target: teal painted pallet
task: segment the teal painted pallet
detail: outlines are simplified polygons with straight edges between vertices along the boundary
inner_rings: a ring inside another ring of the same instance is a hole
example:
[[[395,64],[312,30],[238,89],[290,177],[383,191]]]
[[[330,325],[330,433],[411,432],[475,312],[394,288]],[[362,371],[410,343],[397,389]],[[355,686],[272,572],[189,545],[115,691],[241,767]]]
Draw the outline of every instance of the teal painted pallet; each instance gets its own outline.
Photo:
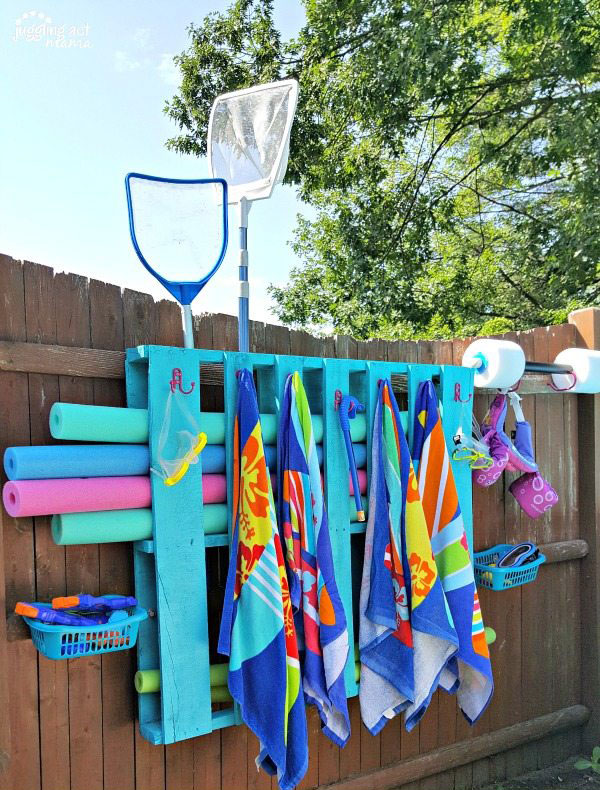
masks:
[[[184,349],[155,346],[143,346],[127,351],[126,374],[128,407],[148,408],[151,461],[156,466],[158,441],[174,367],[181,370],[184,390],[195,384],[185,401],[189,411],[201,427],[200,365],[223,365],[226,436],[226,465],[228,485],[228,537],[231,533],[233,430],[237,392],[236,371],[244,367],[255,371],[260,412],[278,414],[286,377],[297,370],[301,374],[313,414],[323,414],[325,493],[338,584],[348,620],[350,644],[355,642],[352,613],[359,601],[353,600],[351,535],[364,532],[365,524],[350,524],[350,498],[338,495],[348,484],[348,464],[334,399],[336,390],[354,395],[366,405],[368,460],[370,466],[371,432],[379,378],[405,376],[408,402],[407,421],[409,442],[412,438],[415,395],[420,382],[432,378],[436,381],[448,447],[460,424],[470,427],[474,371],[459,367]],[[140,734],[154,744],[172,743],[241,722],[237,706],[215,711],[211,707],[205,550],[211,546],[229,545],[224,536],[203,535],[202,462],[202,456],[178,485],[168,487],[152,474],[153,539],[136,543],[134,558],[136,597],[153,615],[140,625],[138,640],[138,669],[161,668],[161,692],[138,695]],[[472,529],[471,474],[467,464],[452,463],[469,543],[472,553]],[[354,673],[354,656],[351,650],[345,677],[348,697],[358,694]],[[455,388],[458,383],[465,403],[455,401]],[[355,558],[354,568],[362,566]]]

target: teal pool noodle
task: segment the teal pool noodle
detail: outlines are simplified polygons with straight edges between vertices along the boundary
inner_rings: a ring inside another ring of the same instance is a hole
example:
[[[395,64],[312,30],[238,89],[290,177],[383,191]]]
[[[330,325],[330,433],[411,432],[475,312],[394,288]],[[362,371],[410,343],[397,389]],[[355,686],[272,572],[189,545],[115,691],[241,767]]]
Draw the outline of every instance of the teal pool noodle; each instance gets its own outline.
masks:
[[[152,539],[152,509],[140,508],[53,515],[51,523],[52,536],[56,545],[73,545],[136,541]],[[224,503],[204,505],[203,511],[204,523],[204,533],[208,535],[223,534],[227,533],[228,505]],[[357,515],[354,500],[352,497],[349,501],[350,509],[350,522],[357,522]],[[367,511],[367,500],[362,496],[363,508]]]
[[[147,410],[141,409],[72,404],[56,402],[52,407],[50,414],[50,428],[52,436],[57,439],[86,442],[110,442],[130,444],[148,443],[148,419]],[[207,445],[225,445],[225,419],[223,413],[204,412],[200,414],[199,430],[207,434]],[[277,440],[276,429],[277,423],[275,414],[260,414],[264,444],[276,445]],[[350,422],[352,442],[364,442],[366,438],[366,419],[364,414],[360,414]],[[317,445],[323,442],[323,416],[313,414],[312,419],[314,439]]]
[[[77,513],[71,513],[52,516],[51,531],[54,542],[58,545],[72,545],[105,543],[143,540],[152,538],[152,512],[150,508],[131,509]]]
[[[152,509],[126,509],[124,510],[103,511],[54,515],[51,522],[52,537],[57,545],[74,545],[147,540],[152,538]],[[204,506],[204,534],[222,534],[227,532],[227,515],[228,509],[226,504],[209,504]]]
[[[107,444],[103,445],[55,445],[10,447],[6,449],[4,456],[4,467],[9,480],[51,479],[63,478],[147,475],[149,470],[149,450],[147,445],[131,444]]]
[[[57,402],[51,408],[49,421],[52,436],[57,439],[93,442],[148,443],[148,415],[146,409],[139,409],[73,404]]]

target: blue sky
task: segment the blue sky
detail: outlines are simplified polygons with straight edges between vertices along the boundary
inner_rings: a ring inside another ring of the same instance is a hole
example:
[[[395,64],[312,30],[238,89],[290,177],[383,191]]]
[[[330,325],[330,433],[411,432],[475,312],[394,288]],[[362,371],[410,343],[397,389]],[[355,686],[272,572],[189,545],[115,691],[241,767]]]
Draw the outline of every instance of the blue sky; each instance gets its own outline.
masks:
[[[175,93],[179,79],[171,58],[187,46],[186,26],[192,21],[199,23],[207,12],[226,8],[230,0],[151,0],[147,2],[80,0],[5,0],[0,9],[0,65],[3,75],[0,94],[3,110],[1,149],[4,153],[0,194],[0,252],[28,260],[163,296],[167,293],[139,264],[129,241],[123,178],[128,170],[181,178],[207,177],[206,161],[167,152],[164,142],[177,131],[162,111],[165,101]],[[285,283],[290,268],[297,262],[289,244],[298,211],[303,209],[292,188],[279,186],[269,201],[257,201],[251,210],[249,226],[251,309],[252,318],[273,321],[265,288],[270,282]],[[237,313],[237,232],[234,227],[224,265],[194,304],[194,309]],[[285,38],[295,34],[303,23],[304,13],[300,0],[277,0],[276,20]],[[18,33],[34,26],[45,24],[37,41]],[[62,46],[57,46],[56,34],[45,30],[64,26]]]

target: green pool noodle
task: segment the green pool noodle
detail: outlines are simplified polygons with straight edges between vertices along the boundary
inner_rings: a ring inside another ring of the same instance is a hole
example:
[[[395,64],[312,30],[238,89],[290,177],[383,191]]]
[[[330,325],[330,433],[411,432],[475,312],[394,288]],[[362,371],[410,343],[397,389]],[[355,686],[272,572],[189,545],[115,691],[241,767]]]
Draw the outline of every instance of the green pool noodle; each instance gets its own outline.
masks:
[[[136,691],[141,694],[158,692],[160,689],[160,673],[158,669],[152,670],[144,670],[136,672],[134,680]],[[232,700],[230,693],[226,685],[211,685],[211,701],[215,703],[218,702],[228,702]],[[212,675],[212,666],[211,668],[211,677]]]
[[[210,666],[211,702],[226,702],[231,700],[231,696],[227,687],[227,680],[229,664],[216,664]],[[134,683],[136,691],[141,694],[148,693],[154,693],[160,691],[160,672],[157,668],[147,670],[138,670],[135,674],[134,679]],[[356,661],[355,668],[355,681],[358,682],[360,677],[360,664]]]
[[[160,671],[157,669],[148,669],[146,670],[138,670],[135,674],[134,679],[134,683],[136,691],[141,694],[158,692],[160,688]]]
[[[50,413],[50,432],[55,439],[93,442],[148,443],[148,413],[146,409],[138,409],[62,403],[58,402],[52,406]],[[207,436],[207,443],[223,445],[225,441],[225,417],[223,413],[202,412],[200,416],[199,427]],[[275,414],[261,414],[261,424],[264,444],[275,444],[277,437],[277,420]],[[366,417],[362,414],[350,421],[351,435],[353,442],[364,442],[366,437]],[[323,419],[321,415],[313,415],[312,420],[315,443],[320,444],[323,440]]]
[[[231,702],[232,698],[230,694],[227,686],[216,686],[211,688],[211,702],[216,703]]]
[[[74,545],[118,542],[144,540],[152,538],[152,509],[139,508],[118,510],[61,514],[52,516],[51,529],[54,542],[58,545]]]
[[[485,634],[486,642],[489,645],[493,644],[496,640],[497,636],[495,630],[491,627],[487,626],[484,630]]]

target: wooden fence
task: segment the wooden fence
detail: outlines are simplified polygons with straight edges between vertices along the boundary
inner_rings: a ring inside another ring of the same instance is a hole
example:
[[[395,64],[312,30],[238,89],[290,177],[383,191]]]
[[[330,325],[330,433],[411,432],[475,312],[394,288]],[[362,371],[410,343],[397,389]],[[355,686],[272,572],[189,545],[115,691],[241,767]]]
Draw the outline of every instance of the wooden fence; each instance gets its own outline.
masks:
[[[451,696],[436,694],[421,725],[406,735],[398,717],[374,738],[361,725],[357,699],[351,703],[352,739],[342,751],[321,735],[314,709],[309,711],[310,766],[301,790],[333,784],[341,789],[408,787],[412,790],[461,790],[555,762],[600,742],[599,625],[600,397],[551,394],[540,380],[522,403],[533,429],[540,468],[560,494],[560,504],[538,522],[526,517],[506,490],[512,479],[474,493],[475,550],[497,543],[530,539],[547,547],[548,561],[534,584],[499,593],[480,590],[484,619],[499,635],[491,650],[496,688],[493,701],[478,725],[469,729]],[[57,547],[51,539],[48,518],[12,519],[2,510],[0,550],[0,789],[10,790],[266,790],[277,785],[254,767],[257,739],[242,726],[165,747],[151,746],[137,732],[133,683],[135,651],[57,662],[39,657],[21,620],[12,613],[17,600],[44,600],[70,592],[132,591],[132,550],[128,544]],[[48,412],[55,400],[124,406],[123,349],[142,343],[182,345],[179,308],[170,301],[155,302],[148,295],[0,256],[0,454],[9,445],[49,443]],[[307,334],[254,322],[251,328],[251,350],[308,355],[459,364],[468,340],[420,342],[359,342],[347,337],[314,338]],[[576,312],[570,324],[510,335],[522,345],[528,358],[550,362],[559,350],[574,345],[600,346],[600,309]],[[196,347],[234,349],[237,342],[236,320],[224,315],[205,315],[196,320]],[[481,419],[490,396],[476,396],[475,412]],[[214,386],[201,397],[219,399]]]

